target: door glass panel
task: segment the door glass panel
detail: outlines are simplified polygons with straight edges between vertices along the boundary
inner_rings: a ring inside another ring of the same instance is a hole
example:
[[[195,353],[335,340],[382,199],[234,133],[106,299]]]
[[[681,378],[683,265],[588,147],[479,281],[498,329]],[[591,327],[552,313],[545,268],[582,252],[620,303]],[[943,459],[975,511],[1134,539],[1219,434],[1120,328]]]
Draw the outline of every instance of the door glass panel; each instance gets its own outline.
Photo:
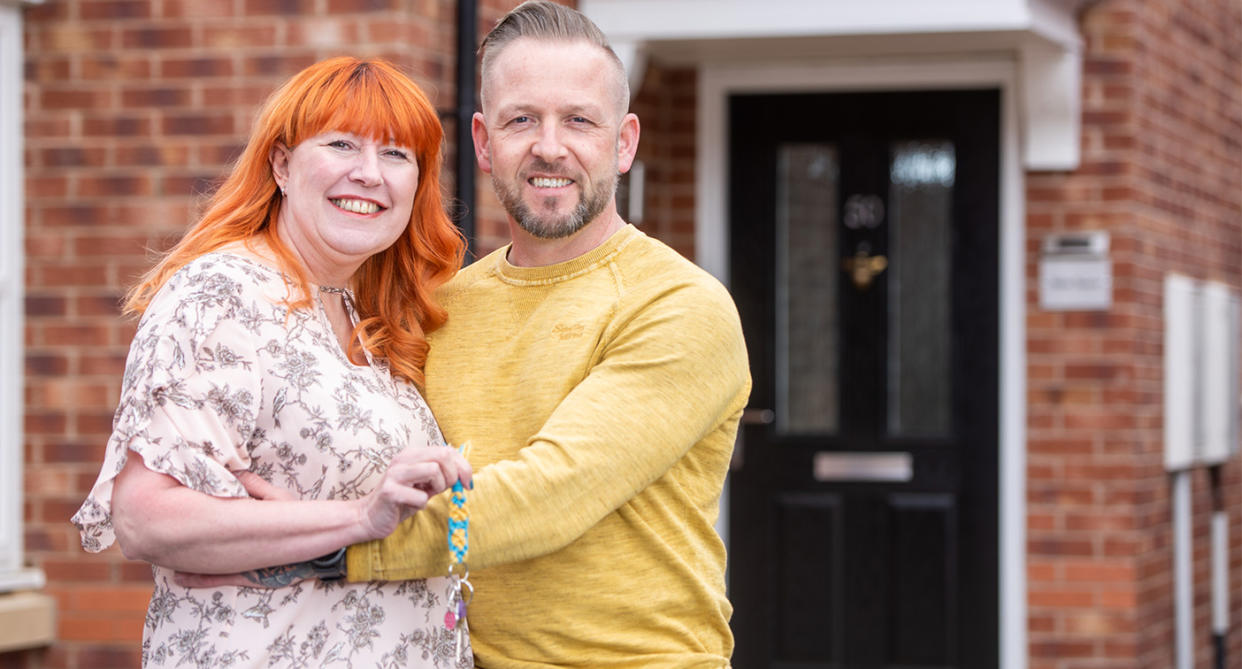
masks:
[[[838,428],[837,282],[839,273],[837,246],[838,154],[833,144],[783,144],[778,149],[776,213],[776,342],[776,429],[786,433],[832,433]]]
[[[957,163],[953,144],[941,141],[907,141],[893,144],[890,151],[888,315],[888,434],[895,436],[947,436],[951,426],[950,398],[951,260],[952,197]]]

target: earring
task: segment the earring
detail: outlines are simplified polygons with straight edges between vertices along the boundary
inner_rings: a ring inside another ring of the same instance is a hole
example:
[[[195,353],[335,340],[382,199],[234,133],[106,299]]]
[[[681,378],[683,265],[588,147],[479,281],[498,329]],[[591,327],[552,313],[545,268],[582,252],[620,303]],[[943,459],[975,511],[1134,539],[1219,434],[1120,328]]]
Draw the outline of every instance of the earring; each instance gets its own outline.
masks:
[[[281,186],[280,189],[282,197],[287,197],[287,190],[285,186]]]

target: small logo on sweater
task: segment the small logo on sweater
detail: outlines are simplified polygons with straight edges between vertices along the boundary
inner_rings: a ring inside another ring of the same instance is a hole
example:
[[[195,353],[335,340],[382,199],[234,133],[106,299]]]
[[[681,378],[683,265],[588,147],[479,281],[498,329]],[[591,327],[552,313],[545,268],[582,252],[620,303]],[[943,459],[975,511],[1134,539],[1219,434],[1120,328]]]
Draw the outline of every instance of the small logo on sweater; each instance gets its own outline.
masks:
[[[553,336],[562,341],[579,337],[584,334],[585,328],[583,324],[579,323],[568,325],[558,323],[553,327],[551,332]]]

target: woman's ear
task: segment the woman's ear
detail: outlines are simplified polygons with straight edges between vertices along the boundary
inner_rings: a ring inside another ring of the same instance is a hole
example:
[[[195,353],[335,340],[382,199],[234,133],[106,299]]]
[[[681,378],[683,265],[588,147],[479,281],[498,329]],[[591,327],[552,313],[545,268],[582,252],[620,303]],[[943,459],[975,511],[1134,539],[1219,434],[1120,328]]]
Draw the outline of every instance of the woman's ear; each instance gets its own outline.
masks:
[[[276,142],[271,149],[269,156],[269,161],[276,184],[282,191],[285,189],[288,177],[290,154],[289,148],[282,142]]]

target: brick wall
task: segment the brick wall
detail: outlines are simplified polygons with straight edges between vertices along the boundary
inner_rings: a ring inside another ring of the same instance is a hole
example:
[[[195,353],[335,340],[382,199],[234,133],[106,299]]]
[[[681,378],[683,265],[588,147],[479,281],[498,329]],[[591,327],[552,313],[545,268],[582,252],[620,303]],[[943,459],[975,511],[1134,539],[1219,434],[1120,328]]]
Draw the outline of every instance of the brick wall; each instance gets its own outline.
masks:
[[[450,113],[454,104],[455,4],[454,0],[137,0],[131,1],[57,0],[25,11],[26,198],[25,539],[29,560],[46,571],[58,608],[57,644],[50,649],[0,655],[0,667],[136,667],[150,578],[148,566],[124,560],[115,547],[100,555],[83,554],[69,519],[96,478],[118,393],[123,364],[134,325],[119,318],[117,302],[134,277],[151,263],[148,249],[162,250],[182,233],[205,194],[239,150],[258,105],[284,79],[316,60],[344,53],[389,58],[425,87],[437,108]],[[517,2],[490,2],[488,7],[506,9]],[[451,162],[446,187],[451,192]]]
[[[1169,479],[1162,469],[1162,278],[1168,270],[1242,287],[1242,46],[1242,9],[1235,0],[1102,0],[1091,5],[1080,21],[1086,41],[1082,167],[1072,173],[1028,175],[1028,560],[1031,669],[1163,669],[1173,662]],[[135,667],[150,570],[111,549],[100,557],[83,554],[68,520],[97,475],[132,326],[118,317],[117,299],[150,259],[145,249],[163,249],[184,229],[205,192],[237,151],[257,105],[275,85],[308,63],[339,52],[387,56],[410,72],[445,112],[454,106],[454,0],[132,0],[55,0],[26,11],[26,472],[26,543],[30,561],[46,570],[59,610],[58,642],[52,649],[0,655],[0,669]],[[647,165],[645,230],[693,258],[695,71],[653,63],[633,104],[644,128],[638,157]],[[1051,231],[1103,228],[1113,236],[1114,307],[1107,313],[1041,312],[1035,292],[1039,242]],[[1197,667],[1210,667],[1207,525],[1210,505],[1206,472],[1194,474]],[[1232,524],[1230,661],[1242,659],[1242,597],[1242,469],[1236,459],[1221,471]],[[478,175],[478,248],[484,253],[508,241],[502,214],[485,175]],[[479,11],[480,35],[517,0],[482,0]]]
[[[641,135],[637,158],[645,164],[644,219],[639,227],[647,233],[664,241],[688,258],[694,259],[696,122],[697,72],[692,68],[678,68],[651,62],[630,108],[640,117]]]
[[[1086,42],[1082,166],[1073,173],[1027,176],[1028,232],[1028,524],[1031,669],[1166,668],[1173,664],[1172,542],[1169,478],[1162,468],[1163,347],[1162,282],[1167,271],[1226,282],[1237,291],[1242,284],[1242,52],[1242,6],[1231,0],[1106,0],[1092,5],[1081,19]],[[1106,230],[1111,234],[1115,304],[1108,313],[1052,313],[1040,311],[1035,291],[1039,243],[1048,233],[1067,230]],[[1212,667],[1209,615],[1208,525],[1211,506],[1207,473],[1194,473],[1196,667]],[[1231,663],[1242,657],[1242,639],[1236,632],[1242,608],[1236,585],[1242,581],[1242,475],[1237,459],[1222,468],[1226,504],[1232,513],[1232,635],[1228,643]]]

